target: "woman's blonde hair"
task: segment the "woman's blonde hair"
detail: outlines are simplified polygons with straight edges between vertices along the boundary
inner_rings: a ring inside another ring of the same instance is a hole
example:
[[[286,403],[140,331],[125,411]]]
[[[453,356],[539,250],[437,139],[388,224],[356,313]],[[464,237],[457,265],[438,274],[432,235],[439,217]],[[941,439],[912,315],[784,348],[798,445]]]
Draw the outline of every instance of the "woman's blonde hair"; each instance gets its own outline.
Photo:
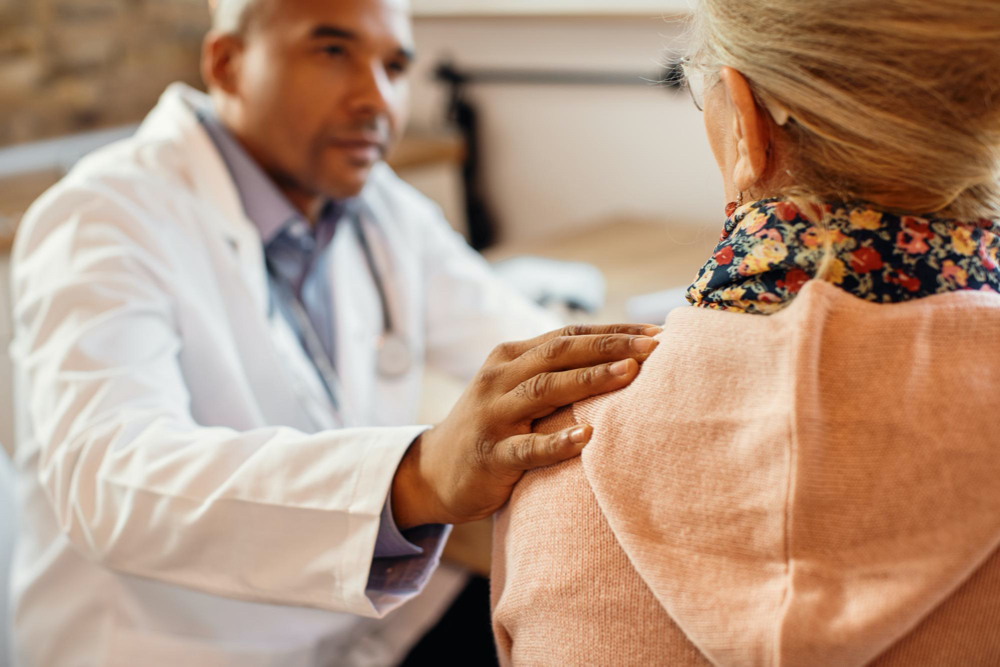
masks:
[[[707,68],[730,66],[745,75],[761,102],[785,107],[793,119],[782,128],[790,148],[790,174],[795,185],[788,194],[820,199],[875,201],[887,207],[915,213],[936,213],[964,219],[1000,218],[1000,0],[700,0],[694,27],[693,65]]]

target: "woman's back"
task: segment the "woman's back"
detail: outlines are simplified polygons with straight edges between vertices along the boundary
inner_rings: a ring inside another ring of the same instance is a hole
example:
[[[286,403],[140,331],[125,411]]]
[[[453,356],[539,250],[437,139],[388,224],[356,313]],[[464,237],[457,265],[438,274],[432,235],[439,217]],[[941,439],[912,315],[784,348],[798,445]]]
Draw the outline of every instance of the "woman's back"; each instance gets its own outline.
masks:
[[[896,305],[872,305],[815,279],[781,312],[766,318],[689,308],[672,313],[658,349],[632,388],[581,404],[540,426],[553,431],[565,420],[594,424],[595,436],[581,460],[526,476],[498,523],[495,559],[494,623],[502,655],[520,664],[866,664],[1000,664],[1000,463],[993,406],[1000,381],[1000,295],[972,292],[945,294]]]
[[[994,404],[1000,388],[1000,4],[993,0],[698,0],[690,50],[682,65],[694,102],[704,112],[706,132],[730,203],[722,239],[688,292],[694,308],[675,311],[637,381],[623,392],[579,405],[560,419],[593,425],[595,435],[580,461],[526,476],[497,525],[495,627],[503,656],[523,664],[857,665],[879,660],[885,664],[1000,665],[1000,461]]]

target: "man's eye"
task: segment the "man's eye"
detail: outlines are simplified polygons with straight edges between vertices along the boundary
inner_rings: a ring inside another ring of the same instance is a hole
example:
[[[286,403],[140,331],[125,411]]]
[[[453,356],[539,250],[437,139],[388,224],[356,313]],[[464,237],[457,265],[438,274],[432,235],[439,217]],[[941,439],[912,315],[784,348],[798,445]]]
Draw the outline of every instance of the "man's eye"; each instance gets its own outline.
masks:
[[[329,46],[323,48],[323,52],[328,55],[343,55],[345,52],[343,47],[337,46]]]

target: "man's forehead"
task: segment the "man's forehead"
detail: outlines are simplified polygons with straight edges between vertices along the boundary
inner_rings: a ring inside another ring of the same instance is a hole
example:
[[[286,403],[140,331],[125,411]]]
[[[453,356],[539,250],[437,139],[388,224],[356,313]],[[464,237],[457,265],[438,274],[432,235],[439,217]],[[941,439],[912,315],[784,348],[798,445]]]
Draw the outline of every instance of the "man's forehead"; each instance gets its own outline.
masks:
[[[410,10],[410,0],[357,0],[362,2],[371,1],[377,2],[389,8],[407,12],[407,14]],[[209,9],[213,13],[217,11],[221,4],[231,4],[239,6],[246,7],[260,0],[208,0]],[[343,0],[326,0],[331,3],[343,4]]]
[[[222,33],[243,34],[249,29],[255,34],[261,29],[267,32],[273,29],[289,38],[296,39],[307,36],[328,36],[336,32],[362,40],[374,39],[380,41],[388,40],[399,43],[404,50],[413,51],[413,39],[409,0],[207,0],[213,7],[213,29]]]
[[[275,3],[268,13],[273,20],[313,30],[330,27],[351,33],[361,39],[386,37],[407,42],[412,41],[409,0],[256,0],[263,3]]]

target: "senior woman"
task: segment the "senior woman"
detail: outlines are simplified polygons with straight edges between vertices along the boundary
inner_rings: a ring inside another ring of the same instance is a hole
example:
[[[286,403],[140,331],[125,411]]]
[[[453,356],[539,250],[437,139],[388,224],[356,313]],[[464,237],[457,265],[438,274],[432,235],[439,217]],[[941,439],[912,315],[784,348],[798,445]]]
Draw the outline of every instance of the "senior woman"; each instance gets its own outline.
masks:
[[[1000,184],[1000,4],[993,0],[703,0],[697,8],[693,52],[684,65],[731,199],[720,243],[690,289],[691,307],[670,314],[658,348],[632,386],[616,394],[584,402],[537,425],[539,432],[552,432],[577,421],[594,426],[594,437],[579,460],[526,475],[496,523],[493,626],[504,662],[529,665],[1000,665],[1000,429],[995,406],[1000,389]]]

